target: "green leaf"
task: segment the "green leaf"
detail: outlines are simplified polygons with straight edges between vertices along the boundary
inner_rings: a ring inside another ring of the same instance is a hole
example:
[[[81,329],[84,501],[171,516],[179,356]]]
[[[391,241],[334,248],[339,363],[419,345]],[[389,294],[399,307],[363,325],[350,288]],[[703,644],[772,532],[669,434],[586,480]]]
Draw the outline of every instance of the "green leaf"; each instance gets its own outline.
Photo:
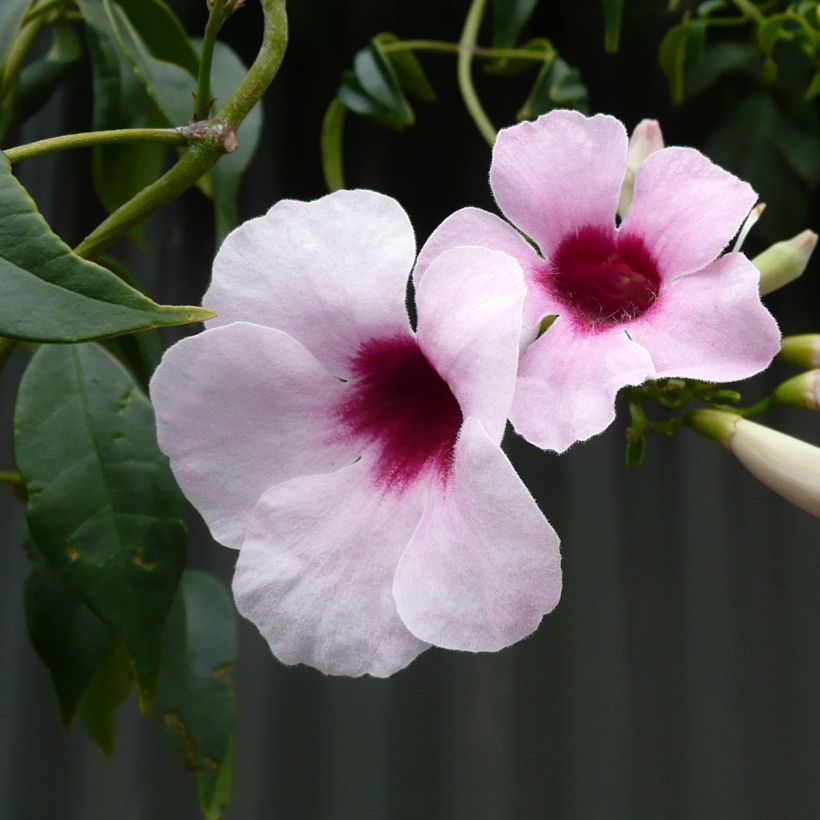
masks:
[[[415,120],[413,112],[402,91],[397,75],[390,62],[376,45],[372,43],[358,52],[354,59],[354,69],[343,74],[341,87],[338,92],[338,98],[350,110],[373,119],[389,126],[399,129],[413,124]]]
[[[771,55],[784,27],[784,25],[789,19],[788,15],[784,14],[777,14],[769,17],[763,22],[759,26],[757,34],[758,43],[761,49],[764,54]]]
[[[52,40],[49,50],[44,57],[24,67],[20,74],[13,102],[13,114],[10,129],[16,128],[44,106],[82,56],[82,49],[78,38],[69,25],[58,24],[50,28]]]
[[[623,8],[624,0],[602,0],[604,12],[605,24],[605,49],[608,54],[616,54],[619,48],[621,31]]]
[[[716,11],[723,10],[727,8],[726,0],[705,0],[699,4],[696,10],[697,17],[707,17]]]
[[[231,673],[238,652],[236,615],[231,597],[219,581],[204,572],[186,571],[182,578],[177,596],[168,618],[162,668],[157,700],[157,709],[169,741],[186,766],[197,774],[202,811],[208,817],[219,817],[230,796],[233,764],[234,700]]]
[[[187,70],[191,75],[197,76],[199,68],[199,55],[197,49],[177,16],[163,0],[116,0],[117,4],[123,9],[134,29],[147,46],[153,56],[160,60],[176,64]]]
[[[662,40],[659,49],[659,61],[669,83],[670,95],[674,103],[678,105],[682,103],[684,95],[684,78],[683,74],[687,50],[689,22],[683,21],[670,28]]]
[[[114,336],[124,333],[200,321],[214,314],[201,308],[160,306],[123,282],[107,270],[76,255],[52,232],[29,195],[13,176],[7,158],[0,151],[0,211],[4,216],[0,223],[0,337],[49,342],[70,342]]]
[[[432,87],[419,61],[412,51],[384,51],[382,47],[399,41],[399,37],[391,33],[382,33],[373,38],[373,42],[391,64],[394,69],[402,87],[409,93],[426,102],[436,102],[436,92]]]
[[[820,95],[820,70],[815,72],[815,73],[806,91],[806,95],[805,96],[807,100],[811,100]]]
[[[242,123],[238,132],[238,146],[236,150],[221,157],[211,172],[212,192],[214,201],[216,224],[216,242],[218,247],[226,236],[239,223],[238,203],[241,181],[257,150],[263,126],[263,109],[261,103],[252,109]],[[241,83],[247,72],[246,66],[231,48],[221,41],[216,41],[212,64],[212,93],[219,100],[225,101]]]
[[[335,97],[330,103],[323,120],[320,143],[324,178],[329,191],[339,190],[345,187],[343,164],[343,134],[346,115],[346,107]]]
[[[102,664],[92,679],[79,704],[79,711],[86,730],[102,749],[106,756],[110,757],[113,752],[115,742],[117,719],[117,710],[126,699],[131,689],[132,677],[129,658],[120,641],[114,640],[111,645]]]
[[[517,114],[519,120],[532,119],[555,108],[574,108],[584,112],[588,108],[588,92],[577,69],[571,67],[562,59],[557,57],[550,63],[545,65],[539,73],[529,96],[524,105]]]
[[[97,344],[42,347],[36,352],[20,383],[15,414],[15,451],[17,466],[26,483],[29,499],[27,518],[29,529],[46,559],[73,592],[121,638],[133,663],[143,711],[149,712],[153,706],[159,672],[162,633],[184,563],[185,530],[181,520],[182,500],[165,458],[157,446],[153,408],[125,368]]]
[[[3,0],[0,4],[0,75],[13,43],[31,0]]]
[[[494,0],[493,7],[493,43],[495,48],[511,48],[515,45],[523,28],[538,4],[538,0]]]
[[[85,21],[94,82],[94,103],[93,124],[95,130],[127,128],[164,127],[167,123],[150,98],[121,47],[118,35],[101,0],[77,0]],[[146,143],[102,146],[94,150],[93,173],[94,188],[104,207],[109,211],[115,210],[156,179],[161,174],[167,150],[165,146]],[[138,240],[143,233],[138,229],[130,235]]]
[[[699,66],[704,56],[706,39],[706,25],[703,20],[695,19],[689,25],[687,30],[685,67],[694,69]]]
[[[25,547],[31,561],[24,588],[25,613],[30,638],[35,650],[49,671],[56,692],[63,726],[68,728],[83,695],[97,671],[106,659],[114,638],[113,633],[92,611],[71,594],[59,576],[48,564],[31,538],[27,537]]]
[[[636,468],[642,464],[645,456],[646,440],[644,435],[634,433],[631,427],[627,432],[627,442],[625,454],[625,466],[628,468]]]

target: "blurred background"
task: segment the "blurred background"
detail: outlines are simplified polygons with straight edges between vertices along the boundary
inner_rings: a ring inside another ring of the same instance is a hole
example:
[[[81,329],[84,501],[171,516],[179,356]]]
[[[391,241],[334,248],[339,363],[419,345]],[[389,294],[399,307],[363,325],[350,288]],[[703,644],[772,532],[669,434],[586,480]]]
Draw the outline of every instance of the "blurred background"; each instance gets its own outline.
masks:
[[[238,730],[235,796],[227,817],[245,820],[276,818],[568,818],[808,818],[820,816],[820,521],[792,507],[756,482],[720,448],[684,429],[675,440],[652,440],[642,469],[623,469],[623,416],[611,430],[561,457],[539,453],[509,433],[505,447],[562,539],[565,584],[562,602],[532,637],[498,654],[472,655],[432,649],[389,681],[326,678],[312,669],[281,666],[251,625],[243,622],[236,682]],[[790,87],[788,58],[775,88],[753,74],[732,72],[697,78],[682,106],[674,107],[656,55],[662,36],[679,17],[660,3],[626,3],[620,53],[605,54],[603,17],[598,0],[542,2],[526,33],[549,37],[589,88],[589,109],[615,114],[631,129],[642,117],[659,118],[668,144],[691,144],[754,184],[769,208],[748,242],[749,255],[816,223],[817,115]],[[197,819],[196,787],[164,745],[157,724],[140,719],[133,697],[122,711],[116,749],[109,763],[81,730],[63,734],[48,674],[29,643],[23,616],[22,507],[6,489],[0,492],[0,623],[0,817],[20,820]],[[458,40],[467,0],[290,0],[291,41],[283,68],[265,101],[266,131],[242,192],[242,218],[259,215],[281,197],[308,199],[324,194],[318,143],[322,116],[355,52],[381,30],[407,37]],[[464,204],[494,209],[488,185],[489,151],[460,104],[453,55],[420,56],[440,99],[435,105],[417,104],[415,127],[396,133],[351,115],[346,136],[347,184],[380,190],[401,200],[416,227],[419,246],[443,217]],[[214,255],[211,209],[195,189],[148,224],[146,249],[124,251],[153,298],[166,304],[199,303]],[[104,217],[91,189],[89,153],[80,151],[22,163],[18,173],[57,233],[74,245]],[[61,93],[8,144],[90,128],[91,71],[85,61]],[[801,280],[766,300],[785,333],[820,331],[820,281],[816,262]],[[528,91],[528,80],[486,76],[476,66],[476,83],[496,126],[511,124]],[[215,544],[192,512],[189,561],[229,583],[236,554]],[[19,352],[0,379],[0,465],[10,465],[13,396],[24,362]],[[259,43],[261,15],[255,0],[227,25],[222,36],[250,63]],[[794,409],[766,417],[771,425],[820,445],[820,416]],[[169,0],[192,34],[200,34],[206,17],[204,0]],[[752,400],[791,373],[777,366],[743,392]]]

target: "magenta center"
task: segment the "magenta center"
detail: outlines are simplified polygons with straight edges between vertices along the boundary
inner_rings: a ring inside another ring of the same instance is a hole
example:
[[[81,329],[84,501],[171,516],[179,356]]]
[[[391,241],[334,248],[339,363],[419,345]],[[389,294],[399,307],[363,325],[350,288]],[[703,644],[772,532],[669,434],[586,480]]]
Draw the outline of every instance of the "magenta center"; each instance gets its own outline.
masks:
[[[558,300],[572,310],[577,317],[590,324],[610,326],[634,320],[646,312],[654,302],[659,292],[660,278],[655,261],[640,238],[593,227],[586,227],[564,238],[559,245],[552,260],[552,272],[543,279],[543,283]]]
[[[413,338],[396,337],[384,339],[373,339],[362,345],[353,361],[351,386],[346,398],[338,409],[338,415],[348,434],[354,436],[376,451],[375,478],[383,490],[403,490],[416,479],[431,471],[445,480],[450,473],[455,442],[463,419],[460,407],[448,385],[430,363]]]

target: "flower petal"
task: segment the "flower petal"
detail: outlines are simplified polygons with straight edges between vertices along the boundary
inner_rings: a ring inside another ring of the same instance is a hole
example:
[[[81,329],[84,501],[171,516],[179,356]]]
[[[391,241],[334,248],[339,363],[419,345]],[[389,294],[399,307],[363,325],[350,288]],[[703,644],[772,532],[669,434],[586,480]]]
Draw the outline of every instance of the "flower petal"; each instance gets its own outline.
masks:
[[[711,381],[735,381],[749,377],[766,368],[780,349],[780,332],[774,319],[762,304],[758,291],[759,272],[745,256],[739,253],[727,253],[701,271],[681,278],[666,286],[651,309],[626,327],[630,336],[650,352],[658,377],[676,376]]]
[[[386,677],[409,663],[428,646],[409,632],[399,618],[391,592],[396,565],[421,516],[424,498],[418,493],[406,493],[399,498],[381,494],[372,487],[369,464],[362,460],[335,473],[297,478],[269,489],[256,507],[236,567],[233,590],[239,612],[255,624],[278,659],[287,664],[306,663],[327,674]]]
[[[466,418],[456,449],[453,472],[445,490],[431,491],[423,516],[398,565],[393,590],[398,612],[407,627],[420,638],[439,647],[472,651],[495,651],[522,639],[534,631],[544,615],[556,607],[561,591],[559,540],[499,446],[488,435],[477,418]]]
[[[504,220],[489,212],[476,208],[468,207],[455,212],[442,222],[431,235],[420,252],[413,275],[417,287],[432,261],[447,250],[459,246],[477,246],[501,251],[515,258],[523,270],[527,291],[524,308],[524,324],[527,329],[537,327],[544,316],[560,313],[560,307],[538,280],[542,276],[546,263],[520,233]],[[526,339],[527,344],[535,338],[534,333]]]
[[[345,451],[343,442],[330,442],[333,429],[332,408],[346,388],[339,380],[329,374],[299,342],[279,330],[243,323],[212,329],[180,341],[166,352],[151,381],[150,392],[156,411],[160,448],[170,457],[172,469],[185,495],[201,513],[216,540],[228,546],[240,548],[252,510],[263,493],[274,484],[301,474],[332,470],[353,460],[358,453]]]
[[[560,316],[543,335],[527,350],[520,363],[518,380],[510,418],[517,432],[539,448],[562,452],[575,442],[584,440],[604,430],[615,418],[615,397],[620,388],[641,383],[655,374],[648,352],[629,339],[620,327],[589,332]]]
[[[623,125],[615,118],[605,115],[586,117],[575,111],[559,110],[543,115],[533,122],[524,122],[499,132],[493,152],[490,181],[498,205],[507,218],[538,243],[544,256],[549,258],[563,238],[586,226],[612,230],[626,168],[627,136]]]
[[[304,344],[327,367],[340,376],[348,374],[350,360],[364,340],[409,331],[406,307],[406,284],[415,256],[414,234],[406,213],[395,200],[369,190],[338,191],[312,202],[280,201],[264,216],[245,223],[228,236],[214,260],[213,281],[202,302],[219,314],[207,326],[247,321],[283,330]]]
[[[416,298],[418,317],[417,337],[420,348],[456,397],[464,415],[478,417],[494,441],[501,442],[514,392],[525,289],[521,269],[515,259],[501,252],[478,247],[458,247],[447,251],[432,261],[417,289]]]
[[[633,201],[621,227],[622,232],[640,237],[653,255],[663,278],[672,278],[701,269],[715,258],[729,243],[755,202],[756,194],[750,185],[716,165],[695,149],[672,146],[653,153],[646,158],[636,172]]]

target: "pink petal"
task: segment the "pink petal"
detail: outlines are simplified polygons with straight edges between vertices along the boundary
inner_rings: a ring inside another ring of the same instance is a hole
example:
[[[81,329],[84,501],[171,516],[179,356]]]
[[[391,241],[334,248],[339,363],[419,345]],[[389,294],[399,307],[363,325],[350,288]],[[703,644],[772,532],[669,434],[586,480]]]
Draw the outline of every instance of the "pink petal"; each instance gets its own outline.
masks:
[[[527,350],[520,363],[518,380],[510,418],[517,432],[539,448],[562,452],[575,442],[584,440],[604,430],[615,418],[615,396],[623,386],[640,384],[655,374],[648,352],[629,339],[620,327],[591,331],[575,325],[565,317],[559,317],[543,335]]]
[[[492,441],[476,418],[466,419],[456,449],[453,473],[445,491],[431,492],[423,516],[398,565],[393,590],[399,614],[409,629],[424,641],[446,648],[473,651],[496,651],[533,633],[544,615],[557,605],[561,590],[559,540],[498,445]]]
[[[729,253],[716,260],[701,271],[678,279],[665,287],[652,309],[627,327],[630,336],[649,351],[659,377],[675,376],[713,381],[734,381],[752,376],[767,367],[780,348],[780,333],[775,321],[760,301],[758,290],[759,271],[741,253]]]
[[[524,308],[524,324],[526,328],[537,327],[546,315],[559,313],[559,307],[537,280],[541,276],[546,264],[524,237],[508,223],[492,213],[476,208],[468,207],[455,212],[442,222],[429,238],[420,252],[414,271],[414,282],[418,286],[425,272],[434,259],[446,250],[460,246],[478,246],[501,251],[515,258],[523,269],[527,292]],[[527,341],[534,339],[535,333]]]
[[[255,624],[279,660],[286,664],[306,663],[327,674],[389,676],[409,663],[428,646],[410,633],[399,618],[391,592],[396,565],[422,514],[423,498],[418,494],[404,494],[400,501],[373,491],[365,459],[334,473],[293,479],[270,489],[257,505],[236,565],[233,587],[238,611]]]
[[[348,374],[350,361],[364,339],[409,332],[406,308],[406,284],[415,256],[414,233],[406,214],[395,200],[369,190],[337,191],[313,202],[280,201],[264,216],[245,223],[227,237],[215,258],[212,283],[202,302],[219,314],[208,326],[247,321],[283,330],[302,342],[321,362],[338,375]]]
[[[416,296],[418,315],[417,339],[421,349],[440,376],[446,381],[459,403],[463,414],[478,417],[493,439],[500,443],[514,392],[525,289],[521,269],[515,259],[501,252],[477,247],[459,247],[446,251],[432,262],[418,286]]]
[[[651,153],[638,168],[635,179],[634,198],[621,230],[640,237],[653,255],[662,276],[672,278],[701,269],[715,258],[730,242],[756,200],[756,195],[751,186],[716,165],[698,151],[690,148],[672,147]]]
[[[534,122],[525,122],[500,131],[493,152],[490,181],[497,203],[507,218],[538,243],[544,256],[549,258],[562,239],[586,226],[612,230],[626,168],[627,137],[623,125],[614,117],[603,115],[586,117],[575,111],[559,110],[541,116]]]
[[[333,408],[346,387],[330,375],[301,344],[281,331],[244,323],[212,329],[180,341],[166,352],[151,381],[150,390],[156,413],[160,448],[170,457],[172,469],[184,493],[203,516],[216,540],[228,546],[240,548],[252,510],[263,493],[272,485],[301,474],[332,470],[353,460],[358,453],[344,451],[341,444],[328,444],[333,432]]]

